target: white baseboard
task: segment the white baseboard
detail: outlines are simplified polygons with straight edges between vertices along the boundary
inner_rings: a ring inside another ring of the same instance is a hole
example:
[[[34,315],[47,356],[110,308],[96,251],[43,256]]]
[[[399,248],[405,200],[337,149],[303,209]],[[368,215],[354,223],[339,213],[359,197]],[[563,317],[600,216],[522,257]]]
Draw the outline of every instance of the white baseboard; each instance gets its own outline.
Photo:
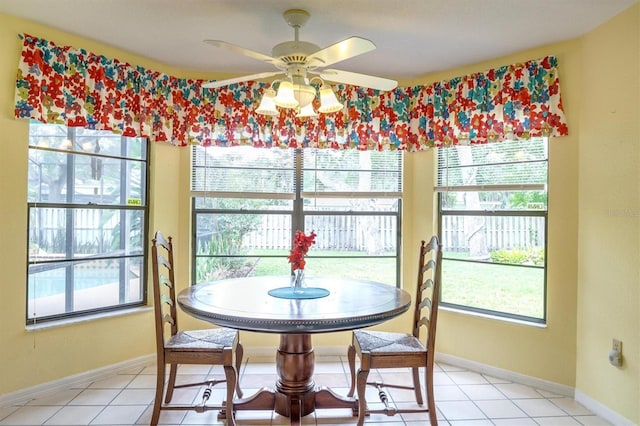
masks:
[[[0,395],[0,407],[12,405],[22,405],[35,398],[49,394],[56,391],[61,391],[90,382],[105,379],[134,368],[142,368],[151,365],[155,365],[156,359],[156,353],[140,357],[92,370],[34,386],[5,394]]]
[[[462,367],[476,372],[522,384],[557,394],[563,396],[574,398],[574,388],[564,385],[515,372],[488,365],[454,356],[437,352],[436,355],[436,362],[441,362],[455,366]]]
[[[636,424],[599,402],[593,399],[579,390],[575,389],[575,400],[587,408],[593,413],[606,420],[613,425],[620,426],[637,426]]]

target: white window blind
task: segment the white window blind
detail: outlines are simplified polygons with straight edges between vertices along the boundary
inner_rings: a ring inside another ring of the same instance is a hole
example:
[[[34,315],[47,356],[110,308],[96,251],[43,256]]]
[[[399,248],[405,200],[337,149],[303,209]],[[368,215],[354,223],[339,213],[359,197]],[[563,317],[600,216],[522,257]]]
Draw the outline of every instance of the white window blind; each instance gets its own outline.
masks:
[[[295,149],[258,149],[250,147],[233,147],[227,148],[194,146],[192,150],[192,165],[191,188],[193,195],[202,196],[214,193],[218,196],[236,196],[264,198],[266,193],[273,198],[289,198],[295,196],[296,186],[296,164]],[[302,197],[349,197],[353,198],[390,197],[398,198],[402,192],[402,155],[401,151],[389,152],[343,150],[345,151],[305,149],[298,158],[301,163],[303,185],[300,189]]]
[[[204,196],[214,193],[218,196],[234,196],[267,198],[293,198],[295,194],[295,176],[294,149],[259,149],[251,147],[232,147],[226,148],[193,146],[192,153],[192,167],[191,186],[192,196]]]
[[[512,191],[516,190],[531,191],[546,191],[548,162],[547,142],[545,138],[537,138],[526,141],[508,141],[483,145],[465,146],[460,146],[438,149],[438,168],[437,183],[435,190],[439,192],[456,191]]]
[[[402,151],[387,152],[350,150],[340,151],[325,150],[305,150],[303,154],[303,197],[314,197],[318,198],[333,197],[364,198],[400,198],[402,191]]]

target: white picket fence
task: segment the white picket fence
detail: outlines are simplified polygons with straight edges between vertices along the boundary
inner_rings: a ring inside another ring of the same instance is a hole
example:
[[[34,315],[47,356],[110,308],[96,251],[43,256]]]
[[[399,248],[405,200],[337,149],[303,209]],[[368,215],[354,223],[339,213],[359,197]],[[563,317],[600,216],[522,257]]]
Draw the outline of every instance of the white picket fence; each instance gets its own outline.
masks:
[[[396,235],[397,231],[396,218],[392,216],[360,216],[342,215],[340,216],[313,216],[311,225],[307,225],[306,233],[313,231],[318,235],[314,249],[321,250],[356,251],[364,251],[368,245],[372,232],[378,240],[378,246],[387,251],[396,251]],[[287,250],[291,248],[291,236],[290,217],[281,215],[264,215],[261,226],[256,230],[245,235],[243,239],[243,247],[251,249],[278,249]]]
[[[395,249],[397,231],[396,218],[392,216],[354,216],[345,214],[338,216],[313,216],[311,224],[306,231],[314,230],[319,236],[314,247],[321,250],[364,251],[372,235],[378,240],[378,245],[386,251]],[[488,250],[543,246],[545,233],[544,220],[539,217],[497,217],[489,216],[484,218],[484,235]],[[243,247],[250,249],[277,249],[288,250],[291,245],[290,217],[283,215],[263,215],[261,226],[257,229],[246,234],[243,239]],[[75,224],[75,247],[81,247],[109,243],[112,233],[113,227],[117,225],[118,215],[113,215],[108,222],[100,224],[102,219],[99,210],[91,209],[76,210]],[[61,238],[60,229],[64,229],[65,217],[63,210],[43,210],[31,227],[40,237],[31,236],[31,241],[40,241],[42,249],[51,250]],[[443,216],[442,244],[447,251],[468,251],[468,242],[464,227],[464,216]]]
[[[544,247],[545,230],[544,219],[540,217],[533,217],[511,216],[507,217],[485,216],[483,230],[486,246],[489,251],[500,249],[519,249],[531,247]],[[464,216],[443,216],[441,238],[444,250],[456,252],[466,252],[469,248],[468,238],[465,234]]]

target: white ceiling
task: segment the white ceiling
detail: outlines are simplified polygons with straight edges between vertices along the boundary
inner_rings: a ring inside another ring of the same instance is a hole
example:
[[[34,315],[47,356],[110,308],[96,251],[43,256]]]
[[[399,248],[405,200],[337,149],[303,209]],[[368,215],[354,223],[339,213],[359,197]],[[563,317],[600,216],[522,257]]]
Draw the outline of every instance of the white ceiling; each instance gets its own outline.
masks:
[[[639,0],[252,0],[0,0],[0,12],[33,20],[118,47],[181,69],[246,74],[274,70],[270,65],[248,57],[203,43],[203,39],[220,39],[270,56],[273,45],[294,39],[294,30],[283,21],[282,13],[289,8],[300,8],[309,11],[312,17],[300,31],[300,39],[314,43],[322,48],[354,35],[369,39],[376,44],[377,50],[337,63],[333,68],[397,79],[418,77],[431,72],[462,66],[554,42],[571,39],[584,34]]]

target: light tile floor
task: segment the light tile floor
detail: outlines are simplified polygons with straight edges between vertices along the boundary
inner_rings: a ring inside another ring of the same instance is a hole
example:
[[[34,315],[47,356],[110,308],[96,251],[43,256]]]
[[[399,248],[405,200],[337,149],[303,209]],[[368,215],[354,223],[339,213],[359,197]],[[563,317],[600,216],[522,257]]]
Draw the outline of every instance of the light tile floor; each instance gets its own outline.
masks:
[[[434,369],[435,397],[440,425],[497,426],[520,426],[609,425],[606,421],[594,415],[573,399],[448,365],[440,363]],[[22,405],[0,407],[0,425],[149,425],[155,386],[155,366],[148,366],[102,380],[89,383],[32,400]],[[315,379],[316,386],[329,386],[343,395],[348,391],[348,365],[345,357],[316,356]],[[248,396],[264,386],[273,387],[276,379],[275,364],[264,359],[250,358],[242,365],[241,386]],[[220,425],[216,411],[201,413],[173,411],[164,411],[159,422],[165,425]],[[328,410],[319,410],[303,418],[303,425],[352,425],[356,422],[350,410]],[[383,414],[372,414],[366,421],[366,426],[428,425],[426,414],[403,414],[390,417]],[[287,425],[289,420],[269,411],[240,411],[236,417],[238,425]],[[194,366],[186,366],[178,371],[184,380],[210,375],[222,376],[222,369]],[[410,380],[408,373],[402,370],[384,370],[371,375],[371,379],[402,384]],[[412,391],[387,389],[391,399],[397,406],[415,405]],[[175,392],[173,403],[200,401],[202,389],[182,389]],[[375,389],[371,388],[367,397],[371,408],[380,404]],[[223,386],[217,386],[210,400],[215,403],[223,399]]]

